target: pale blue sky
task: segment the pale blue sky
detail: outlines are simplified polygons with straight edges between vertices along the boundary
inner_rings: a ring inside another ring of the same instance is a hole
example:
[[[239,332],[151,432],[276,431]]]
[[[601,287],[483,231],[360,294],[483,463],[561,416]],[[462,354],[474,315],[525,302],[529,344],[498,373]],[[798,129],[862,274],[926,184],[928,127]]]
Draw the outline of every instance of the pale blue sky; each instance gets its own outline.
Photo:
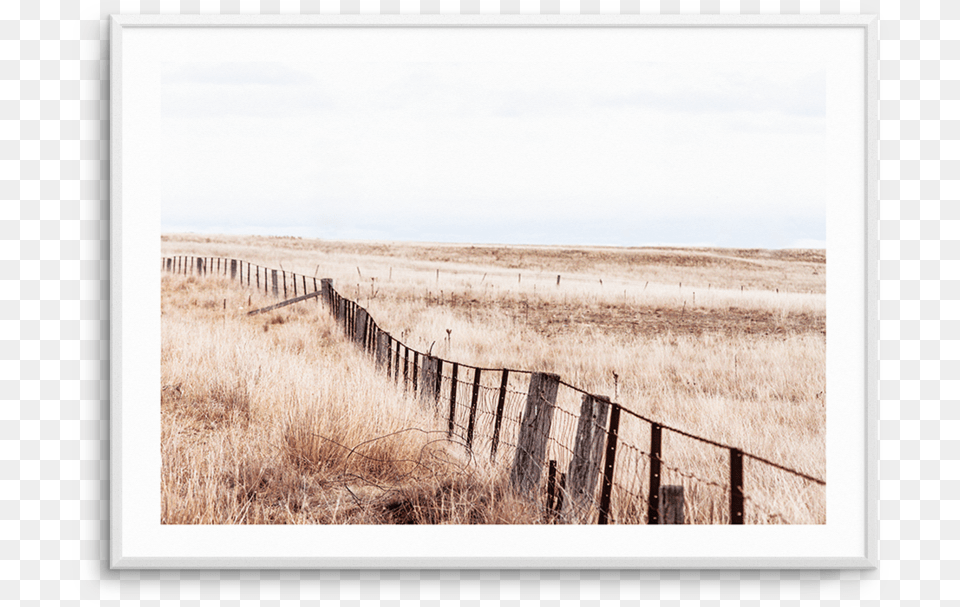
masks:
[[[179,232],[294,235],[330,239],[397,240],[534,244],[654,245],[659,244],[782,248],[825,246],[826,225],[824,199],[825,76],[816,65],[747,63],[737,65],[614,63],[397,63],[181,64],[165,66],[163,77],[162,231]]]

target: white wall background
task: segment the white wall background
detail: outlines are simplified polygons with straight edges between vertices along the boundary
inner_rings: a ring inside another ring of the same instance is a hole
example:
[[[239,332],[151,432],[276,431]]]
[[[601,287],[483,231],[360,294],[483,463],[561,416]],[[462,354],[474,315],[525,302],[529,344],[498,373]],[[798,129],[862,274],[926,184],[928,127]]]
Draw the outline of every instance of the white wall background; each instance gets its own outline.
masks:
[[[950,279],[960,259],[960,146],[960,35],[960,2],[853,0],[460,0],[155,0],[103,2],[30,2],[0,4],[0,211],[0,369],[0,600],[148,603],[271,601],[292,605],[303,599],[351,600],[358,604],[385,599],[411,604],[424,600],[448,603],[471,599],[491,606],[502,600],[573,605],[584,599],[611,605],[630,599],[775,603],[868,600],[887,603],[960,597],[960,384],[950,376],[960,377],[960,280]],[[625,571],[435,571],[114,572],[108,569],[109,491],[109,75],[107,15],[114,13],[301,13],[348,13],[875,13],[880,15],[880,184],[879,463],[880,567],[874,571],[647,572]]]

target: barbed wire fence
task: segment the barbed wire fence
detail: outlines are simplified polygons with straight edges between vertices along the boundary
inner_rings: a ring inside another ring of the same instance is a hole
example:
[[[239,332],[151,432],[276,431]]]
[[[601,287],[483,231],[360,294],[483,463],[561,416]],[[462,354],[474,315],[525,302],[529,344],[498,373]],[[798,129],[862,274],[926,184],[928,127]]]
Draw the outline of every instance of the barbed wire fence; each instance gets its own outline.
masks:
[[[463,445],[474,458],[484,457],[508,470],[512,489],[541,506],[548,521],[571,524],[789,524],[796,521],[775,506],[786,497],[801,505],[823,497],[826,481],[732,446],[660,423],[611,400],[608,396],[591,394],[553,374],[506,368],[485,368],[447,360],[414,349],[380,327],[365,307],[334,290],[332,278],[319,279],[238,260],[213,257],[174,256],[162,258],[161,269],[171,273],[222,276],[283,300],[248,313],[252,315],[313,298],[322,300],[343,333],[374,358],[377,368],[446,422],[447,438]],[[682,451],[684,467],[676,463]],[[752,475],[745,475],[745,461]]]

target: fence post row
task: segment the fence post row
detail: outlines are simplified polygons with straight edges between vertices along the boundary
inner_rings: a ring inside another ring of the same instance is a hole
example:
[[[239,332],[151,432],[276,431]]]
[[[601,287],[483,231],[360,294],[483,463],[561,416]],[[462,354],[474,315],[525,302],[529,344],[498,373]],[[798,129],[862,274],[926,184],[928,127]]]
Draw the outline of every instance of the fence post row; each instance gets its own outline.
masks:
[[[568,470],[569,490],[568,511],[564,517],[579,523],[584,522],[594,500],[603,457],[604,438],[608,411],[610,406],[608,397],[583,394],[582,399],[573,454]]]
[[[608,523],[610,508],[617,443],[620,414],[621,410],[619,405],[611,404],[609,424],[607,432],[607,439],[600,507],[597,523],[603,525]]]
[[[533,496],[539,487],[546,449],[552,422],[560,379],[558,375],[536,372],[531,375],[526,404],[521,422],[516,455],[511,473],[511,485],[520,494]]]

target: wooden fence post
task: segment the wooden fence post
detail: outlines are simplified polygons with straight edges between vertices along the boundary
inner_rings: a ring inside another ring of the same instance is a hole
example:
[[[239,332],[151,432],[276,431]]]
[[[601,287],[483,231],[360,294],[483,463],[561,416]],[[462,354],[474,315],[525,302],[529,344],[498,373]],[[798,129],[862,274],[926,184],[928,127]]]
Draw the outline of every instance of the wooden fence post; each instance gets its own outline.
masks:
[[[437,357],[436,362],[436,368],[435,383],[433,389],[433,400],[439,408],[442,380],[443,360]]]
[[[660,524],[684,524],[684,489],[682,485],[663,485],[660,487],[659,502],[659,520]]]
[[[730,524],[744,524],[744,502],[743,461],[743,452],[736,448],[730,448]]]
[[[400,342],[396,340],[392,340],[393,344],[395,344],[394,361],[393,369],[394,375],[394,381],[399,383],[400,373],[400,352],[401,346]]]
[[[419,352],[415,350],[413,352],[412,375],[411,385],[414,393],[415,394],[418,388],[418,372],[420,364],[419,359]]]
[[[248,261],[247,266],[247,284],[248,288],[250,287],[251,283],[250,277],[251,269],[251,265]]]
[[[530,496],[535,495],[539,487],[548,437],[550,433],[560,379],[558,375],[535,372],[531,377],[525,408],[521,423],[516,456],[511,474],[511,484],[518,493]]]
[[[420,400],[424,405],[434,406],[438,403],[434,389],[436,385],[437,378],[440,377],[439,368],[439,359],[427,355],[423,355],[422,360],[422,370],[420,374]]]
[[[322,297],[326,305],[331,312],[333,311],[332,288],[332,278],[322,278],[320,282],[322,294]]]
[[[279,297],[279,290],[278,279],[279,279],[277,270],[272,270],[272,290],[274,297]]]
[[[474,372],[474,376],[472,393],[470,409],[468,423],[466,441],[466,447],[468,451],[472,451],[472,446],[477,408],[479,396],[481,373],[481,369],[476,368]]]
[[[367,327],[367,315],[365,310],[360,309],[356,311],[355,324],[355,329],[354,338],[356,342],[364,346],[365,346],[365,342]]]
[[[283,291],[284,295],[284,299],[287,299],[287,291],[286,274],[285,270],[282,270]]]
[[[232,280],[236,279],[237,271],[237,260],[231,258],[230,263],[230,276],[231,280]]]
[[[608,523],[611,504],[612,490],[620,416],[620,406],[616,404],[611,404],[610,418],[607,433],[607,439],[600,507],[597,523],[603,525]]]
[[[495,461],[500,437],[505,400],[508,382],[509,370],[503,368],[501,376],[501,380],[498,397],[498,403],[494,423],[494,429],[491,444],[491,460]]]
[[[382,370],[389,368],[389,344],[390,336],[385,332],[377,331],[376,336],[376,350],[375,352],[377,367]]]
[[[662,428],[660,424],[652,422],[651,427],[650,468],[650,474],[649,478],[650,486],[648,498],[648,512],[647,523],[652,525],[660,524],[659,517],[660,508],[659,504],[661,473],[661,458]]]
[[[582,399],[573,454],[568,470],[569,488],[570,497],[565,517],[577,523],[583,523],[594,502],[596,489],[602,463],[605,431],[610,400],[606,397],[583,394]]]
[[[403,371],[403,387],[405,391],[407,389],[409,373],[409,363],[408,359],[409,355],[409,348],[404,345]]]
[[[298,295],[297,279],[296,281],[297,275],[294,273],[292,273],[292,281],[293,285],[294,295],[296,298]]]
[[[198,276],[203,274],[202,273],[202,259],[198,257],[198,258],[195,259],[196,267],[196,272]]]
[[[452,363],[451,380],[451,386],[449,404],[448,429],[448,438],[452,437],[454,429],[454,425],[456,413],[456,402],[459,364],[455,362]]]

